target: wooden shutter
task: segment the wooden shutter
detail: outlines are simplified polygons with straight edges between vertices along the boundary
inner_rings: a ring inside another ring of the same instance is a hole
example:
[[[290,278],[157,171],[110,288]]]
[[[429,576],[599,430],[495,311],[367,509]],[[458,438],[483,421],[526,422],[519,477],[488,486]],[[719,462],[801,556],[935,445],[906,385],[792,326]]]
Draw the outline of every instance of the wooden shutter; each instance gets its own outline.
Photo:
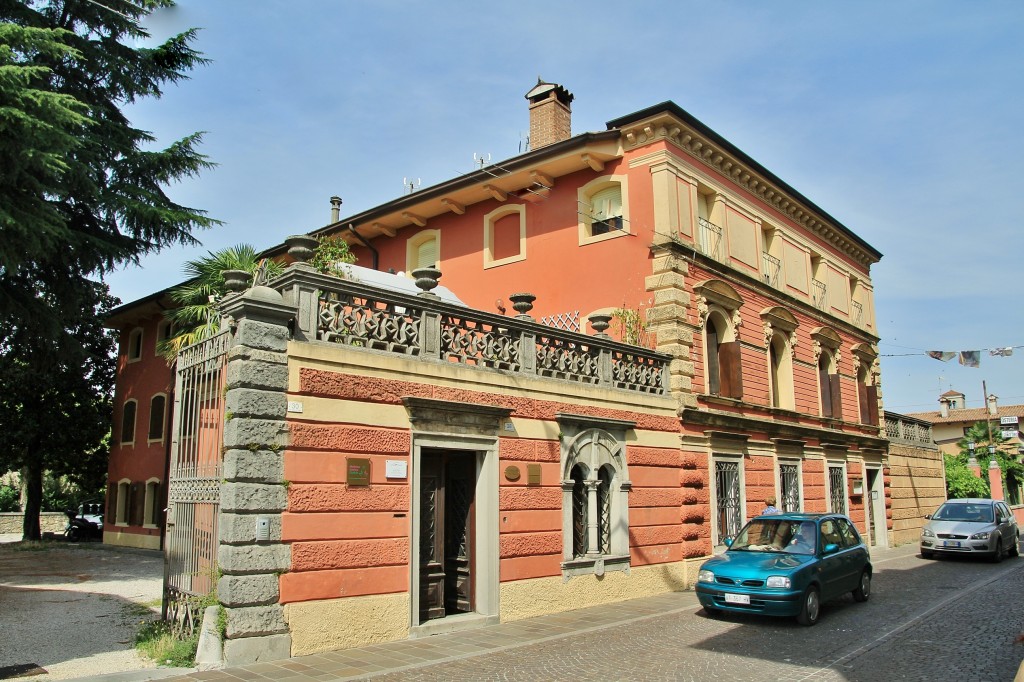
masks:
[[[858,401],[860,413],[860,422],[866,424],[871,424],[868,406],[867,385],[862,381],[857,381],[858,395]]]
[[[869,419],[868,423],[872,425],[879,425],[878,398],[877,387],[874,385],[870,385],[866,387],[867,398],[868,404],[867,403]]]
[[[116,521],[117,513],[117,500],[118,486],[117,482],[111,480],[108,481],[107,502],[107,513],[104,518],[106,525],[112,525]]]
[[[718,348],[719,362],[721,373],[721,395],[739,400],[743,397],[741,356],[739,340],[721,343]]]
[[[131,484],[129,501],[130,505],[128,511],[128,525],[135,526],[142,526],[144,517],[145,493],[144,483],[137,482]]]
[[[713,395],[718,395],[722,394],[721,384],[720,359],[719,352],[720,346],[717,332],[711,321],[707,320],[706,339],[707,356],[705,359],[707,367],[708,385],[706,388],[706,392]]]
[[[842,414],[840,379],[839,374],[830,374],[829,378],[831,398],[832,416],[837,419],[842,419]]]
[[[834,416],[833,407],[833,403],[831,395],[832,386],[830,380],[830,376],[823,362],[819,362],[819,384],[821,396],[821,403],[822,415],[826,417],[830,417]]]

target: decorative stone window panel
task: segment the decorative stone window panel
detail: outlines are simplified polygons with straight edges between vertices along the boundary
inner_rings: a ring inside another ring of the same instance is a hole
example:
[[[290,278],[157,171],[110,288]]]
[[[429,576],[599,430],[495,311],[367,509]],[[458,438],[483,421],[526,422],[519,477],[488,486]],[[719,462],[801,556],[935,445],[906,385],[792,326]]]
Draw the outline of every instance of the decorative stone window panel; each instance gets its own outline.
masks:
[[[128,399],[124,404],[122,409],[121,430],[120,444],[123,446],[134,446],[136,426],[137,402],[135,399]]]
[[[148,443],[155,443],[162,442],[164,438],[166,421],[166,394],[160,393],[155,395],[151,398],[150,405],[148,437],[147,439]]]
[[[628,179],[626,175],[610,175],[596,178],[578,189],[579,245],[584,245],[631,234],[629,215],[628,188]]]
[[[143,333],[143,328],[135,328],[128,333],[126,353],[128,363],[139,361],[142,357]]]
[[[563,553],[562,572],[565,579],[580,575],[593,574],[599,577],[608,571],[628,571],[630,566],[628,518],[631,483],[628,477],[625,449],[625,431],[636,426],[633,422],[560,414],[558,419],[561,430],[561,460],[563,505]]]
[[[825,327],[819,327],[811,332],[813,343],[812,351],[818,371],[818,378],[821,416],[836,419],[842,419],[842,405],[839,366],[841,359],[841,353],[839,349],[841,341],[837,333],[832,329]]]
[[[487,269],[525,260],[526,256],[526,205],[516,204],[499,207],[484,216],[484,238],[483,267]]]
[[[433,267],[440,269],[440,231],[435,229],[425,229],[408,239],[406,243],[407,257],[406,273],[410,273],[418,268]]]
[[[736,291],[728,284],[719,280],[710,280],[694,285],[694,291],[697,297],[698,328],[702,329],[705,384],[705,393],[736,399],[743,398],[741,347],[738,335],[738,328],[743,323],[739,311],[743,301]]]

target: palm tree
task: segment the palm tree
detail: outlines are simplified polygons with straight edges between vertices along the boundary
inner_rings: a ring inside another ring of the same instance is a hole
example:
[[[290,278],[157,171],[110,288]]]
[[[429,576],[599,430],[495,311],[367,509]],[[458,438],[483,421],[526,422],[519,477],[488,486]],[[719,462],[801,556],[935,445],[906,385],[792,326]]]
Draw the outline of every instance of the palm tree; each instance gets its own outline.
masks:
[[[176,306],[165,314],[172,325],[173,334],[171,338],[161,342],[161,352],[171,363],[183,348],[213,336],[220,330],[221,318],[218,307],[219,301],[227,292],[222,272],[228,270],[241,270],[254,274],[261,266],[269,280],[277,276],[283,271],[281,265],[269,259],[260,259],[255,248],[248,244],[240,244],[212,252],[200,259],[187,261],[183,268],[184,274],[189,277],[188,281],[170,291],[170,297]]]

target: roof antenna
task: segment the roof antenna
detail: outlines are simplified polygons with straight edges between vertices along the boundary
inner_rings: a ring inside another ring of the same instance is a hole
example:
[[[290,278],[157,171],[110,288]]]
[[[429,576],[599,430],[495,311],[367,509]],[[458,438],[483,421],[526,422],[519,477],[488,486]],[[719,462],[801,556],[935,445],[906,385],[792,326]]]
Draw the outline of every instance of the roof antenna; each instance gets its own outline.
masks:
[[[524,133],[520,132],[519,153],[525,153],[530,151],[530,137],[528,133]]]
[[[477,164],[478,168],[483,168],[491,159],[491,154],[489,153],[486,154],[486,158],[484,158],[483,154],[478,155],[478,154],[474,152],[473,157],[475,163]]]
[[[422,182],[420,178],[413,180],[407,177],[403,179],[404,194],[412,194],[421,186]]]

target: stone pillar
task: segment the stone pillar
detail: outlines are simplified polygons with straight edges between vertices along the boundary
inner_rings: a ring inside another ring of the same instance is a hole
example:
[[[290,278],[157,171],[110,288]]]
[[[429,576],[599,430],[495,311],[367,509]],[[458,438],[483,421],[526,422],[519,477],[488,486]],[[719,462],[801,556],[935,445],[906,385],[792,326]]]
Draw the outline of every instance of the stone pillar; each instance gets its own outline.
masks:
[[[997,461],[993,459],[989,462],[988,475],[990,486],[991,499],[996,500],[1005,500],[1002,479],[1002,471]]]
[[[258,286],[226,300],[222,310],[238,325],[228,357],[224,443],[225,448],[219,529],[219,565],[218,598],[228,615],[223,654],[226,665],[234,666],[287,658],[291,653],[291,638],[279,598],[279,575],[290,568],[290,546],[281,542],[281,515],[287,506],[287,491],[283,474],[283,449],[287,442],[286,422],[288,369],[287,364],[288,323],[296,316],[297,306],[286,303],[280,293],[267,287]]]
[[[696,399],[692,389],[692,379],[694,375],[694,366],[691,352],[694,341],[693,325],[687,322],[687,313],[692,297],[685,289],[688,265],[682,258],[667,252],[656,255],[653,261],[653,274],[647,277],[645,281],[647,291],[653,293],[653,304],[647,315],[648,329],[654,334],[657,351],[673,356],[669,366],[668,387],[681,408],[696,408]]]

